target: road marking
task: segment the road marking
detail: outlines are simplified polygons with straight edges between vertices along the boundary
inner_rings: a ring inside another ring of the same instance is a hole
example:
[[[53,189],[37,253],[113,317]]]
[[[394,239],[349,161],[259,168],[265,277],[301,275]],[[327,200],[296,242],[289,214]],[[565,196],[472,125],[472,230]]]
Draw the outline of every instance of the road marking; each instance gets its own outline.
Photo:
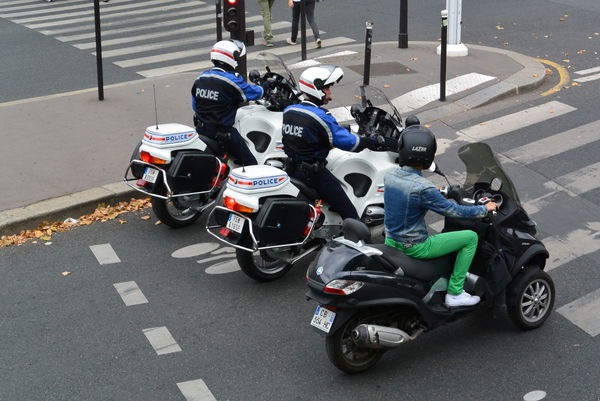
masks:
[[[582,83],[587,82],[595,80],[600,79],[600,73],[598,74],[596,74],[580,78],[577,78],[573,80],[577,82],[580,83]]]
[[[137,73],[147,78],[160,76],[170,74],[200,70],[213,66],[211,61],[203,61],[201,62],[196,62],[165,67],[141,71],[137,71]],[[327,40],[323,40],[323,46],[326,47],[339,45],[356,41],[353,39],[342,37],[336,37]],[[277,55],[284,55],[299,52],[296,46],[288,46],[286,47],[278,47],[273,49],[269,49],[269,52]],[[247,55],[248,58],[256,57],[260,53],[264,51],[260,51],[252,52]]]
[[[545,391],[540,390],[536,390],[528,393],[523,396],[523,401],[539,401],[543,400],[546,396],[547,395]]]
[[[66,6],[58,7],[49,7],[42,4],[38,3],[13,7],[8,7],[4,8],[0,6],[0,17],[5,18],[9,18],[23,16],[57,12],[60,11],[66,11],[68,10],[85,8],[89,10],[91,5],[83,3],[75,5]],[[37,10],[23,11],[24,10],[28,10],[33,8],[37,8]]]
[[[315,57],[316,60],[320,59],[324,59],[338,57],[356,54],[358,53],[356,51],[344,50],[346,51],[342,51],[330,54],[317,57]]]
[[[212,275],[225,274],[235,272],[241,270],[236,258],[231,260],[223,261],[219,263],[212,265],[205,269],[205,273]],[[202,261],[198,261],[199,264]]]
[[[205,383],[201,378],[197,380],[193,380],[179,383],[176,384],[187,401],[216,401],[216,399],[210,391]]]
[[[550,271],[556,268],[572,261],[578,258],[595,252],[600,249],[600,222],[589,222],[586,229],[577,229],[565,235],[556,235],[545,238],[542,241],[547,249],[550,256],[547,261],[545,271]]]
[[[576,74],[581,75],[585,75],[593,73],[600,72],[600,66],[596,67],[595,67],[583,70],[573,72]]]
[[[121,261],[113,249],[110,244],[106,243],[107,244],[94,245],[90,246],[90,248],[100,265],[105,265],[109,264],[120,263]]]
[[[466,136],[474,140],[479,141],[489,139],[554,118],[569,113],[578,109],[572,106],[556,101],[551,101],[546,103],[513,113],[494,119],[480,123],[456,132],[458,136]]]
[[[147,299],[139,288],[135,281],[125,282],[117,283],[113,284],[113,285],[121,297],[126,306],[130,306],[148,303]]]
[[[405,114],[424,106],[431,102],[439,99],[440,95],[440,84],[437,83],[414,90],[391,100],[392,104],[398,109],[401,114]],[[496,79],[495,77],[485,75],[476,73],[470,73],[448,80],[446,84],[446,95],[449,96],[472,88],[489,81]]]
[[[161,355],[183,351],[174,339],[171,334],[167,328],[163,326],[164,327],[158,327],[143,329],[143,332],[154,349],[157,355]]]
[[[555,310],[591,336],[594,337],[600,334],[600,289],[598,289],[576,300]]]
[[[560,91],[563,86],[567,85],[570,79],[569,73],[566,68],[557,63],[551,61],[537,58],[537,60],[544,64],[549,65],[553,67],[558,71],[560,78],[559,83],[552,88],[542,93],[541,96],[546,96]]]
[[[507,158],[525,164],[529,164],[567,151],[596,141],[600,139],[599,133],[600,131],[600,120],[592,122],[536,141],[529,144],[514,148],[504,154]]]
[[[599,162],[580,169],[556,178],[552,181],[554,181],[579,195],[586,192],[600,187],[600,162]]]
[[[188,258],[206,254],[213,251],[217,250],[220,246],[220,244],[212,242],[207,242],[205,243],[199,243],[187,246],[174,251],[171,255],[174,258]]]

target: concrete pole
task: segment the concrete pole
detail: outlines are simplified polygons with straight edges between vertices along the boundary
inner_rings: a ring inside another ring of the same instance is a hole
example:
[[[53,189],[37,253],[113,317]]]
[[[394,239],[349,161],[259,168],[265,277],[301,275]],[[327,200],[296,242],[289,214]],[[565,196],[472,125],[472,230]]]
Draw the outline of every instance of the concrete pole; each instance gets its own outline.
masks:
[[[448,12],[448,36],[447,57],[460,57],[468,55],[468,49],[461,41],[462,11],[462,0],[446,0],[446,8]],[[437,50],[437,54],[440,54],[441,50],[441,46],[438,46]]]

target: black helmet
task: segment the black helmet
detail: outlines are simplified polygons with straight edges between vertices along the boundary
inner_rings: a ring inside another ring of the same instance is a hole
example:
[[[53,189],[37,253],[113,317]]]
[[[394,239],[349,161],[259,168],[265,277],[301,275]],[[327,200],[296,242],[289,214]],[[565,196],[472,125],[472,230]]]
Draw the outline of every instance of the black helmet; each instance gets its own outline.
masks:
[[[433,161],[437,148],[436,138],[430,130],[421,125],[411,125],[402,131],[398,143],[398,161],[401,167],[405,165],[427,169]]]

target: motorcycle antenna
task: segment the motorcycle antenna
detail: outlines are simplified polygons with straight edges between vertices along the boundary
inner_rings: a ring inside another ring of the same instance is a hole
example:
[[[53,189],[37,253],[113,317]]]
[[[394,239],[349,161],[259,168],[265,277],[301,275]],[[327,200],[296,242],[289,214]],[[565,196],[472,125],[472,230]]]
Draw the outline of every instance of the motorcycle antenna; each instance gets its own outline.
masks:
[[[155,115],[156,128],[158,131],[158,119],[157,108],[156,93],[155,88],[155,84],[153,84],[153,97],[154,101]]]

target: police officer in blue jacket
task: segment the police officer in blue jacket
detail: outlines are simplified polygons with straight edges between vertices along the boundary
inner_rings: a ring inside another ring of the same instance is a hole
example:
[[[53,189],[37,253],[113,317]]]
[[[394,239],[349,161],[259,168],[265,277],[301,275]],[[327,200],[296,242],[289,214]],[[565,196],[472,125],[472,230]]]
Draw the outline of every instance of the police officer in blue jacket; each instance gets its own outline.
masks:
[[[196,79],[191,89],[192,99],[192,107],[195,113],[194,120],[198,134],[217,140],[221,146],[222,150],[244,165],[252,165],[257,164],[257,160],[252,154],[238,131],[233,127],[237,110],[241,104],[250,100],[256,100],[262,98],[269,82],[265,82],[264,87],[247,83],[242,76],[235,71],[238,65],[238,60],[246,54],[246,48],[242,42],[235,40],[224,40],[216,43],[211,49],[210,58],[214,65],[213,68],[200,74]]]
[[[289,175],[303,182],[317,191],[320,197],[344,218],[359,218],[356,209],[333,174],[326,167],[326,159],[330,149],[334,147],[353,152],[359,152],[366,148],[373,150],[385,150],[385,140],[380,136],[361,137],[351,132],[339,125],[334,117],[325,109],[321,107],[332,101],[331,86],[343,79],[343,72],[340,67],[321,65],[309,68],[302,73],[298,81],[299,89],[304,93],[304,99],[301,103],[287,107],[284,111],[283,118],[283,140],[284,150],[288,158],[287,171]]]

